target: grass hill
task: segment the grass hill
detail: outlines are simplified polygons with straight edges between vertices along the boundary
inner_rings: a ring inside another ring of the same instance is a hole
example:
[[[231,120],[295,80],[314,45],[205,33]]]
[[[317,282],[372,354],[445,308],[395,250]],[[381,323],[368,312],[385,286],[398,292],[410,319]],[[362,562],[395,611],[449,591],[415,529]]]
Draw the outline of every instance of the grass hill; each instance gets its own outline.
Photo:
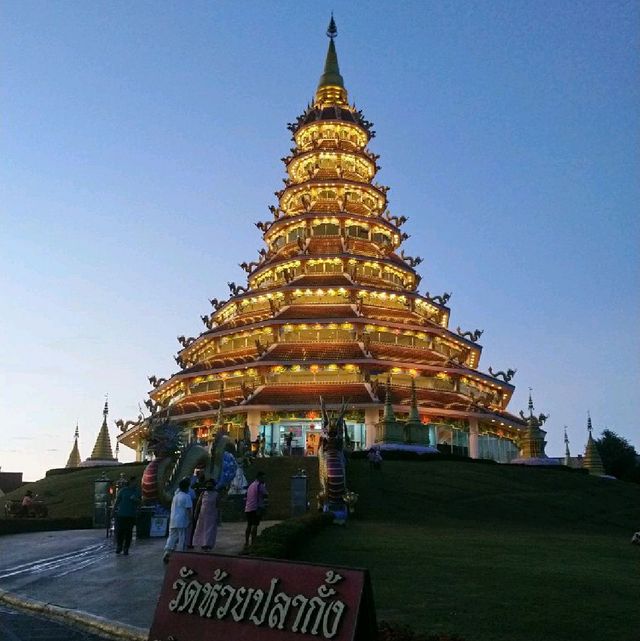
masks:
[[[360,494],[355,515],[344,528],[331,526],[296,552],[299,560],[370,568],[379,618],[410,625],[423,633],[456,634],[469,641],[630,641],[640,639],[639,576],[637,571],[640,549],[629,544],[632,532],[640,528],[640,485],[596,478],[563,469],[538,469],[454,461],[407,462],[386,461],[380,474],[370,470],[366,461],[351,461],[348,469],[349,487]]]
[[[297,560],[370,568],[379,619],[401,623],[428,634],[456,634],[468,641],[637,641],[640,637],[640,575],[638,569],[640,548],[629,543],[632,532],[640,529],[640,485],[600,479],[565,469],[536,469],[469,461],[385,461],[381,472],[372,471],[365,460],[350,460],[347,473],[349,487],[359,494],[356,512],[345,527],[328,527],[297,551]],[[21,498],[28,487],[47,501],[52,517],[90,516],[94,480],[104,471],[115,480],[120,473],[142,475],[143,464],[132,464],[116,468],[84,469],[45,478],[10,494],[8,498]],[[290,476],[303,467],[309,476],[309,498],[313,507],[318,485],[316,459],[278,458],[257,460],[246,474],[251,481],[259,468],[266,472],[270,496],[268,519],[288,518]]]

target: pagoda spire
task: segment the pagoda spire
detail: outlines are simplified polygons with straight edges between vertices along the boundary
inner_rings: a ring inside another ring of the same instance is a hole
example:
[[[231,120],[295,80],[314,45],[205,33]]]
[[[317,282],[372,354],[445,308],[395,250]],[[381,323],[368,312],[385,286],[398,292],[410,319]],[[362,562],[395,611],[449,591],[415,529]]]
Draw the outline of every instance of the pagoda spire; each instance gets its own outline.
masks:
[[[78,424],[76,424],[74,436],[74,443],[72,449],[65,467],[68,468],[74,468],[79,467],[81,462],[81,458],[78,447],[79,431]]]
[[[565,458],[564,462],[566,466],[570,466],[570,460],[569,439],[567,433],[567,427],[565,424],[564,428],[564,432],[565,454]]]
[[[319,81],[315,97],[315,102],[316,106],[320,107],[332,105],[346,105],[348,101],[347,96],[347,92],[344,86],[344,81],[339,68],[337,53],[334,41],[337,36],[338,30],[332,13],[327,33],[330,40],[325,61],[324,69]]]
[[[109,410],[108,402],[108,398],[107,396],[103,410],[103,421],[91,455],[88,460],[93,461],[98,460],[103,461],[113,461],[115,460],[111,446],[107,423],[107,419]]]

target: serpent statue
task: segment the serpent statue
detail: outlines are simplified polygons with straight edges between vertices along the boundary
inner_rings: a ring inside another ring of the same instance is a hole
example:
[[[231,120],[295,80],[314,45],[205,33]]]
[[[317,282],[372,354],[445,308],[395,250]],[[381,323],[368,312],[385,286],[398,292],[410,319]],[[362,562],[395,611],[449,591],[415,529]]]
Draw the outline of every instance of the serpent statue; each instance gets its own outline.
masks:
[[[346,483],[344,445],[348,438],[344,418],[347,403],[343,401],[339,414],[336,419],[334,412],[329,417],[322,397],[320,397],[323,431],[320,437],[318,454],[319,462],[319,472],[321,488],[322,510],[334,513],[336,523],[342,523],[346,521],[348,511],[345,499],[347,494]]]
[[[231,442],[227,432],[220,425],[210,450],[198,443],[184,443],[182,437],[182,428],[166,419],[161,422],[151,423],[148,445],[155,458],[146,465],[142,479],[142,495],[144,504],[157,504],[170,505],[180,479],[191,476],[196,468],[204,468],[206,478],[213,478],[218,490],[228,487],[235,476],[237,464],[234,455],[229,451]]]
[[[518,369],[509,369],[505,372],[503,371],[493,372],[491,365],[488,369],[489,374],[495,378],[502,378],[505,383],[508,383],[515,375]]]

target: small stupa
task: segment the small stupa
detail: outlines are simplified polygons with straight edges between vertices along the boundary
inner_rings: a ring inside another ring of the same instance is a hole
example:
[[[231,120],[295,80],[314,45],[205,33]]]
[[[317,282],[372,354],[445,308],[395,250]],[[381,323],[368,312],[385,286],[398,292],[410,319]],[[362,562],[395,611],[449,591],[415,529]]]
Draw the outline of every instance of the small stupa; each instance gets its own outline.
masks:
[[[605,476],[605,472],[601,457],[596,444],[592,436],[592,421],[589,413],[588,415],[587,427],[588,431],[588,438],[583,461],[583,467],[588,470],[590,475],[599,476]]]
[[[81,458],[78,447],[79,431],[78,424],[76,424],[75,432],[74,437],[74,443],[67,462],[65,468],[75,468],[80,467],[81,463]]]
[[[108,401],[106,398],[103,411],[103,421],[94,446],[91,456],[79,465],[82,467],[105,466],[116,465],[120,464],[117,459],[113,454],[107,423],[107,419],[109,410]]]
[[[520,455],[511,461],[512,464],[531,465],[560,465],[560,461],[549,458],[545,452],[546,440],[545,441],[546,431],[541,428],[549,416],[542,413],[537,416],[534,415],[534,405],[532,399],[531,388],[530,388],[528,404],[529,415],[527,418],[521,410],[519,415],[526,421],[527,427],[523,435],[519,440]]]

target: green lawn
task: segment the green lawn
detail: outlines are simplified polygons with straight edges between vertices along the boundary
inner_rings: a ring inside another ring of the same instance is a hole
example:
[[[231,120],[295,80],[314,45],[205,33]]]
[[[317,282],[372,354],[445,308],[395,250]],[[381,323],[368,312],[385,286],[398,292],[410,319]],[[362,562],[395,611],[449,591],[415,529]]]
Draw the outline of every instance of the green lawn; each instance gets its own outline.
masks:
[[[371,473],[364,462],[352,461],[349,467],[350,487],[360,494],[356,515],[344,529],[337,526],[324,531],[298,551],[298,560],[365,567],[371,571],[379,619],[405,624],[425,633],[455,633],[470,641],[637,641],[640,637],[640,576],[638,572],[640,549],[628,543],[632,532],[640,526],[640,486],[601,480],[570,472],[453,462],[385,462],[382,474]]]

